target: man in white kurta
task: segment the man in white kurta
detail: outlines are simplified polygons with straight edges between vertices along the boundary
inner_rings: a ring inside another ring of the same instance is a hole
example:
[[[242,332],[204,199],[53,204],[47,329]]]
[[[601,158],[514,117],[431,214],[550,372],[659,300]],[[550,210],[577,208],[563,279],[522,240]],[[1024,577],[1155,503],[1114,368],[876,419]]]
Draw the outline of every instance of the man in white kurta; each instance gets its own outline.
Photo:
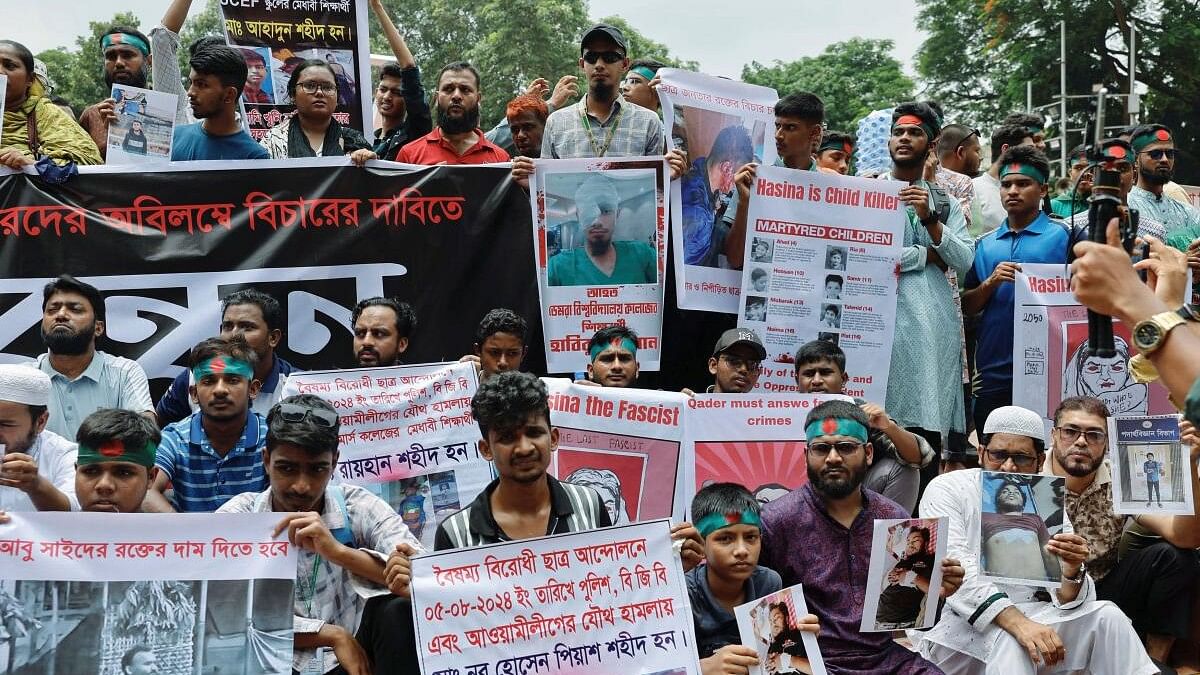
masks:
[[[1147,654],[1127,617],[1111,602],[1096,600],[1095,586],[1082,562],[1087,556],[1086,540],[1073,534],[1057,534],[1045,548],[1062,559],[1062,588],[1050,589],[992,582],[981,577],[980,546],[982,490],[979,468],[946,473],[932,480],[919,505],[922,518],[948,517],[947,556],[961,561],[967,573],[962,588],[948,600],[939,622],[928,632],[911,631],[909,635],[920,652],[948,675],[1021,675],[1086,672],[1096,675],[1156,675],[1159,671]],[[1037,413],[1014,406],[1004,406],[988,415],[980,440],[980,462],[985,470],[1013,473],[1036,473],[1044,460],[1045,444],[1043,422]]]

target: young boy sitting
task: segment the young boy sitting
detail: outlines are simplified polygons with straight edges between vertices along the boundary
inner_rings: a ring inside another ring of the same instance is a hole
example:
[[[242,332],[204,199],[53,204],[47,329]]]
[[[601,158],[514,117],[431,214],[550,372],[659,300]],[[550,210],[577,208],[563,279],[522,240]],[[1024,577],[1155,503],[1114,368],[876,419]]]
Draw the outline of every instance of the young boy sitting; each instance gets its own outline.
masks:
[[[704,540],[706,564],[693,569],[686,574],[702,671],[705,675],[748,673],[751,666],[759,665],[756,649],[741,644],[734,607],[767,596],[782,589],[781,577],[774,570],[757,565],[761,543],[759,503],[745,487],[734,483],[715,483],[702,488],[695,496],[691,505],[691,514],[695,526]],[[817,616],[810,614],[800,620],[799,630],[815,633],[819,631]]]

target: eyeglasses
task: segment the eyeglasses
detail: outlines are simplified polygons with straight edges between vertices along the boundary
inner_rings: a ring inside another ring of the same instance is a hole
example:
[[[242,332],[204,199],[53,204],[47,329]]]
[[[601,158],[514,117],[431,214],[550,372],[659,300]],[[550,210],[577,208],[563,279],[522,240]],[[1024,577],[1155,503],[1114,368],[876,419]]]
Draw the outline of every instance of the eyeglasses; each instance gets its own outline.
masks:
[[[860,448],[864,447],[864,443],[848,441],[840,441],[835,443],[821,442],[808,443],[807,452],[815,457],[822,458],[826,457],[830,454],[831,450],[836,450],[839,455],[843,457],[849,456],[855,454]]]
[[[1010,459],[1017,468],[1029,468],[1034,466],[1036,462],[1036,456],[1020,453],[1014,454],[1003,451],[998,451],[984,448],[984,452],[991,461],[998,465],[1002,465]]]
[[[750,372],[758,372],[761,367],[761,360],[744,359],[740,357],[724,354],[719,357],[724,360],[732,368],[736,370],[740,369],[744,367]]]
[[[1065,443],[1075,443],[1082,433],[1087,445],[1098,446],[1104,443],[1107,438],[1107,433],[1099,430],[1083,430],[1073,427],[1055,427]]]
[[[324,94],[334,94],[337,90],[336,84],[321,83],[313,82],[299,82],[296,87],[311,95],[319,93]]]
[[[625,55],[616,51],[610,51],[598,52],[588,51],[583,54],[583,60],[589,64],[595,64],[598,60],[602,60],[607,64],[612,64],[624,59]]]
[[[308,418],[317,426],[324,428],[332,428],[338,425],[339,417],[336,412],[294,403],[280,403],[277,407],[277,416],[287,422],[298,423]]]
[[[1141,154],[1149,155],[1153,160],[1159,160],[1165,157],[1170,160],[1174,160],[1177,155],[1177,149],[1155,149],[1143,151]]]

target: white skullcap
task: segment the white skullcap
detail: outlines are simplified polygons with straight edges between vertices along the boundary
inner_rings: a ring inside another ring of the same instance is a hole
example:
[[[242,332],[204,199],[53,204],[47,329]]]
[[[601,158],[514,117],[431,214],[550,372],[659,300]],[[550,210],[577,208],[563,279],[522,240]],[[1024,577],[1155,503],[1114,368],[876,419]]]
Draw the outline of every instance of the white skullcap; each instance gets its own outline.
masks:
[[[1023,436],[1045,442],[1045,431],[1042,417],[1035,412],[1018,406],[1003,406],[992,411],[986,419],[983,431],[984,434],[1005,433]]]
[[[11,364],[0,364],[0,400],[35,406],[49,406],[51,379],[39,369],[25,365]]]

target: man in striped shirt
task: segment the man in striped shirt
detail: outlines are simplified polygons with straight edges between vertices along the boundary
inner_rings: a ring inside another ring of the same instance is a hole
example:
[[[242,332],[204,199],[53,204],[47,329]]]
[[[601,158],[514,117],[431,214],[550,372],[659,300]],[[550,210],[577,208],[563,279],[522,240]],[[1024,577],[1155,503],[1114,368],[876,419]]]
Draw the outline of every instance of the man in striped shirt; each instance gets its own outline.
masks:
[[[213,512],[234,496],[246,492],[259,492],[268,487],[261,458],[266,436],[266,424],[263,417],[250,408],[251,401],[258,392],[259,383],[253,376],[257,355],[240,334],[206,339],[192,349],[189,364],[195,384],[189,388],[201,410],[164,428],[155,463],[160,471],[147,495],[144,510],[151,512]],[[169,484],[174,487],[171,501],[164,496]]]

